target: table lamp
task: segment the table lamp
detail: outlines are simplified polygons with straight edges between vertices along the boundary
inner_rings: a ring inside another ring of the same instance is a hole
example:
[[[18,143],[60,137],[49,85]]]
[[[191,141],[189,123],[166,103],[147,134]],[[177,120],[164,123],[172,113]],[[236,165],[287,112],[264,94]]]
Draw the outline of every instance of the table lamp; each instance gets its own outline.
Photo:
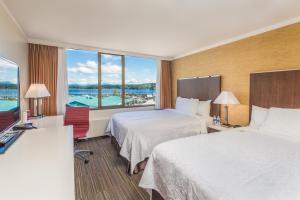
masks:
[[[43,84],[31,84],[25,96],[25,98],[30,98],[34,99],[34,117],[41,117],[43,116],[42,107],[42,98],[51,96],[45,85]]]
[[[224,105],[225,111],[225,121],[224,125],[229,126],[228,119],[228,105],[236,105],[241,103],[238,100],[231,91],[222,91],[216,99],[215,98],[214,104],[220,104]]]

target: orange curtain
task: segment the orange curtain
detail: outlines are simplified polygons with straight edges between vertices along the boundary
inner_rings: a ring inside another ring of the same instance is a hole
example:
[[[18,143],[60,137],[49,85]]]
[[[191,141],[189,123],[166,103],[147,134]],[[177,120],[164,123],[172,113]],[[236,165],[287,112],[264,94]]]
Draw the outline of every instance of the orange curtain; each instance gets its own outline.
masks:
[[[172,107],[172,96],[171,89],[172,91],[171,84],[171,62],[169,61],[162,60],[161,63],[161,72],[160,79],[161,77],[160,88],[160,105],[161,109],[170,108]]]
[[[56,47],[42,45],[34,44],[29,44],[29,83],[36,83],[45,84],[51,96],[43,99],[43,107],[42,107],[44,115],[56,115],[57,113],[56,105],[57,83],[58,58],[58,48]],[[33,112],[33,102],[34,101],[30,100],[30,108],[32,114]]]

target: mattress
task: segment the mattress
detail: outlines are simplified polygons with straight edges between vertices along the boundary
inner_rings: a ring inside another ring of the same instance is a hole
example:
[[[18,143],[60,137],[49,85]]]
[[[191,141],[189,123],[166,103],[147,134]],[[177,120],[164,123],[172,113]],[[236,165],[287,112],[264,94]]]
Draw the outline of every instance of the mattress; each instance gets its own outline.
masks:
[[[131,168],[130,172],[133,173],[134,166],[149,157],[153,149],[156,145],[166,141],[183,137],[191,136],[207,132],[207,125],[211,123],[212,121],[211,117],[206,117],[187,115],[177,112],[172,109],[168,109],[164,110],[143,111],[119,113],[114,115],[111,119],[107,130],[111,135],[115,137],[121,148],[120,154],[128,160],[130,161]]]
[[[274,137],[254,130],[241,128],[217,133],[190,137],[166,142],[157,146],[153,151],[149,159],[141,180],[139,186],[146,189],[150,194],[153,189],[159,192],[165,200],[169,199],[206,200],[271,200],[293,200],[300,199],[300,144],[296,142]]]

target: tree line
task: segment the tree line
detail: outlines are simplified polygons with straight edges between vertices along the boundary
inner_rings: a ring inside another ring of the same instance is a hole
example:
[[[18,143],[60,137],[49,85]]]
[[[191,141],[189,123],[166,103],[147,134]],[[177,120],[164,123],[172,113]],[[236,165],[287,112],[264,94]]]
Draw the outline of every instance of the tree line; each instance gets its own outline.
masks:
[[[156,84],[154,83],[145,83],[143,84],[127,84],[125,85],[125,89],[147,89],[154,90],[156,86]],[[98,89],[98,85],[97,84],[85,85],[74,84],[70,84],[69,87],[69,89]],[[122,87],[122,85],[120,84],[104,84],[100,86],[104,89],[121,89]]]
[[[0,89],[17,89],[18,87],[18,85],[13,83],[7,82],[0,82]]]

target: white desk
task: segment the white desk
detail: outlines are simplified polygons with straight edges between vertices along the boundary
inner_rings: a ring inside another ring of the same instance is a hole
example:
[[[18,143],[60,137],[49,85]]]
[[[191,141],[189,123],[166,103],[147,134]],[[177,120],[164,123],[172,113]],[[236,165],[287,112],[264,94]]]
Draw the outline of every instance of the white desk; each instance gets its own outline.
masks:
[[[37,118],[29,120],[33,123],[33,125],[39,128],[46,128],[59,127],[64,126],[64,116],[62,115],[58,115],[54,116],[46,116],[42,118]]]
[[[0,155],[0,199],[7,200],[75,200],[74,171],[74,165],[72,127],[64,127],[56,127],[44,129],[38,129],[25,132],[4,154]]]

